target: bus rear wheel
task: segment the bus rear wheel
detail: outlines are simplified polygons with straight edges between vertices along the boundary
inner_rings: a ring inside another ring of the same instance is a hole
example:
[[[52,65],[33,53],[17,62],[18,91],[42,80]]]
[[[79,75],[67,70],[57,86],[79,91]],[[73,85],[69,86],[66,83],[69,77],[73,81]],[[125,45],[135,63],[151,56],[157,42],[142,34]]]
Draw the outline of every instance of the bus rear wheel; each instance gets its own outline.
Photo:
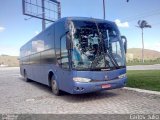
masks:
[[[52,75],[51,82],[51,87],[53,94],[59,96],[60,95],[60,91],[58,87],[57,81],[55,80],[53,76]]]
[[[24,80],[25,82],[29,82],[29,80],[27,76],[27,72],[25,70],[24,72]]]

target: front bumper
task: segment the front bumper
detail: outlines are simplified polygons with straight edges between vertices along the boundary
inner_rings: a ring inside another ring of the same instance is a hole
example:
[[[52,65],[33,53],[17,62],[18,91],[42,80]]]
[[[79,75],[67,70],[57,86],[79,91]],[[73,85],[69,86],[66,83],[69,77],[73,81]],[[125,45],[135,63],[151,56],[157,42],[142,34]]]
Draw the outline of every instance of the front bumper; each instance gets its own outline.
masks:
[[[94,92],[98,91],[107,90],[119,88],[124,87],[126,83],[127,79],[128,78],[124,78],[120,79],[117,79],[108,81],[92,82],[85,83],[77,82],[74,83],[73,93],[71,94],[80,94]],[[102,85],[105,85],[108,84],[112,87],[106,88],[102,88]]]

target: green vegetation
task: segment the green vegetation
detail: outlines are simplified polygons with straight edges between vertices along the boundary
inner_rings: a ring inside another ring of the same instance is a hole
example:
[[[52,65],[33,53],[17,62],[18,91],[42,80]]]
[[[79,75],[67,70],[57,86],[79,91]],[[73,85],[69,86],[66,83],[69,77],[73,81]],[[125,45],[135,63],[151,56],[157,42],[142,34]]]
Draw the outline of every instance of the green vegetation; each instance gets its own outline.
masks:
[[[132,60],[128,60],[127,62],[127,66],[140,65],[147,65],[160,64],[160,58],[158,58],[154,60],[150,59],[152,60],[144,60],[144,63],[142,63],[142,60],[136,59]]]
[[[152,50],[146,49],[144,49],[144,60],[145,60],[143,64],[141,59],[142,53],[142,49],[140,48],[131,48],[127,50],[127,54],[126,56],[127,60],[127,64],[128,66],[133,65],[147,65],[160,64],[160,52]]]
[[[127,87],[130,87],[143,89],[156,91],[160,91],[160,71],[158,70],[145,70],[147,71],[142,70],[138,70],[134,71],[135,70],[129,70],[131,71],[127,71],[128,82],[127,83]]]

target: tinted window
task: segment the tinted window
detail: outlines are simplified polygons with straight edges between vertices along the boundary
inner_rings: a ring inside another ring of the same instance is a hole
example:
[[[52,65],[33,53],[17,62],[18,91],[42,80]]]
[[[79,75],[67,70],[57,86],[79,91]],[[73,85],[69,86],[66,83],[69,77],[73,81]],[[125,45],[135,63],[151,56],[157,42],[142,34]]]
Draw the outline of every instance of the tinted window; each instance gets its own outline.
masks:
[[[66,48],[66,35],[62,37],[61,40],[61,62],[62,68],[69,68],[68,54],[68,50]]]
[[[37,52],[40,52],[45,50],[45,46],[43,37],[39,38],[38,40],[38,38],[34,40],[33,40],[31,44],[32,44],[32,52],[31,53],[33,54]]]
[[[41,63],[45,64],[46,63],[56,63],[55,53],[54,49],[52,49],[45,51],[41,52]]]
[[[24,57],[22,60],[22,64],[27,65],[25,64],[29,64],[29,57]]]
[[[36,53],[38,54],[34,54],[30,56],[30,64],[39,64],[40,62],[40,53]]]
[[[61,36],[65,33],[65,27],[63,26],[65,26],[64,22],[58,22],[60,23],[56,23],[55,28],[55,48],[61,49],[60,48],[60,40]]]
[[[47,30],[45,37],[45,44],[44,42],[45,46],[45,51],[47,48],[51,49],[49,48],[54,48],[54,26],[51,27],[51,28]]]

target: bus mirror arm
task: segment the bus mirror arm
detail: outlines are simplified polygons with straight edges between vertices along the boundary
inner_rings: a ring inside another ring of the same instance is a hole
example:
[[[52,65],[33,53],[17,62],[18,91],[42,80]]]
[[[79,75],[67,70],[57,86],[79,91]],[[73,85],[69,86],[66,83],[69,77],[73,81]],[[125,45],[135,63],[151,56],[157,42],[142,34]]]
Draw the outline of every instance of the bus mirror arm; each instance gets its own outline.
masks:
[[[72,39],[69,33],[69,31],[67,31],[66,34],[66,47],[68,50],[72,50],[73,48],[73,44]]]
[[[66,46],[67,50],[72,50],[73,49],[73,45],[72,41],[68,40],[67,41]]]
[[[121,36],[121,38],[123,42],[125,53],[127,53],[127,38],[125,36]]]

